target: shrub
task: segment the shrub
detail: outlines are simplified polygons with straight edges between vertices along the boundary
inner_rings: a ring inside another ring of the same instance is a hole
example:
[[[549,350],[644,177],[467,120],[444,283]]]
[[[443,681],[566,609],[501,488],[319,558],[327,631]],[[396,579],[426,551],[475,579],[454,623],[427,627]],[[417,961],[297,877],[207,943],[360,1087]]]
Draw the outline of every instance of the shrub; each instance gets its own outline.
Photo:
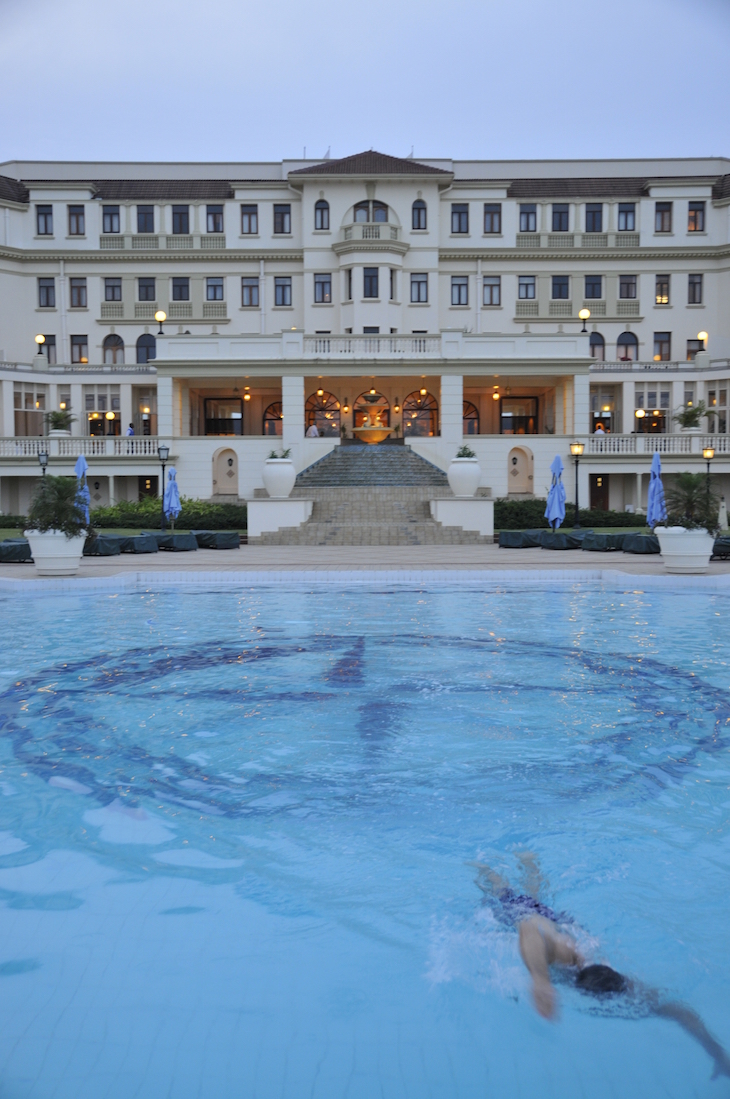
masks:
[[[27,519],[25,516],[15,515],[0,515],[0,529],[23,529],[27,527]]]
[[[50,430],[69,430],[72,423],[76,421],[76,417],[71,414],[70,410],[51,410],[45,414],[45,423]]]
[[[495,499],[494,522],[496,529],[546,529],[550,526],[544,515],[546,504],[546,499],[535,499],[517,500]],[[645,525],[644,521],[634,514],[624,512],[608,511],[596,509],[578,509],[581,525],[595,528],[606,527],[640,527]],[[569,502],[566,502],[566,516],[563,526],[572,526],[574,519],[574,506]]]
[[[247,525],[246,505],[218,504],[182,497],[182,513],[175,519],[175,528],[179,530],[202,529],[233,530],[245,530]],[[92,513],[94,525],[100,529],[147,526],[159,529],[161,521],[161,499],[147,496],[143,501],[124,502],[108,507],[97,508]]]
[[[712,414],[707,408],[703,400],[694,405],[690,403],[681,407],[677,413],[671,418],[683,428],[697,428],[701,426],[701,421],[703,417],[707,417]]]
[[[468,445],[463,444],[456,454],[456,458],[475,458],[476,454]]]
[[[29,528],[42,532],[53,531],[63,532],[67,537],[75,537],[86,532],[88,526],[82,507],[77,500],[78,484],[76,478],[47,476],[41,478],[38,482],[27,518]]]
[[[683,472],[678,475],[674,481],[667,489],[665,497],[668,515],[666,522],[666,526],[681,526],[690,530],[705,529],[711,534],[715,534],[718,528],[719,500],[709,487],[706,474]]]

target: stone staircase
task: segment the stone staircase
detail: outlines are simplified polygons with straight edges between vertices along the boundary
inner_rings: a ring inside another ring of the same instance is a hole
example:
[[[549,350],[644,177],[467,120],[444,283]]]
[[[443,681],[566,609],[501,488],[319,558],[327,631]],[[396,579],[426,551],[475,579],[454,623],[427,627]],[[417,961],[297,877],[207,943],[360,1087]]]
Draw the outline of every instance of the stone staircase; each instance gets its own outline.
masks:
[[[340,446],[298,475],[292,496],[314,500],[310,520],[298,527],[283,528],[250,540],[253,545],[442,545],[489,544],[493,539],[456,527],[445,527],[430,517],[429,500],[452,495],[446,476],[441,470],[403,446]],[[255,495],[265,496],[263,489]]]

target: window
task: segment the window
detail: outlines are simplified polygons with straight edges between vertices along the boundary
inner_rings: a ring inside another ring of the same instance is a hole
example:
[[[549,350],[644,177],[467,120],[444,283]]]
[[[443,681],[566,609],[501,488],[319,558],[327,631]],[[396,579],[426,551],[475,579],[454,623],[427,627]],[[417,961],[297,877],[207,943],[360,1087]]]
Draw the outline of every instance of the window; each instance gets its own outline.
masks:
[[[70,304],[71,308],[87,308],[87,287],[85,278],[70,278]]]
[[[671,358],[671,333],[667,332],[654,332],[654,361],[669,361]]]
[[[519,224],[521,233],[532,232],[537,232],[537,227],[536,221],[537,215],[537,209],[536,204],[520,204]]]
[[[534,299],[536,295],[536,281],[534,276],[519,276],[518,281],[518,297],[523,300],[528,299]]]
[[[589,338],[589,346],[591,356],[598,361],[605,361],[605,339],[600,333],[592,332]]]
[[[428,275],[425,273],[411,274],[411,290],[410,299],[412,303],[426,303],[428,300]]]
[[[468,283],[469,281],[467,276],[452,276],[451,281],[451,302],[452,306],[464,306],[468,305]]]
[[[139,337],[136,344],[136,360],[138,364],[144,364],[156,358],[156,341],[153,335],[146,333]]]
[[[38,278],[38,303],[40,308],[55,308],[55,278]]]
[[[174,235],[185,235],[189,234],[189,207],[186,205],[173,205],[172,210],[172,230]]]
[[[422,395],[418,389],[406,396],[403,401],[402,410],[403,435],[426,436],[432,437],[438,435],[438,405],[436,399],[429,393]]]
[[[77,364],[83,364],[88,362],[88,337],[85,335],[71,335],[71,362]]]
[[[484,234],[501,234],[501,204],[484,204]]]
[[[670,275],[656,275],[655,294],[655,303],[658,305],[668,305],[670,302]]]
[[[655,206],[655,233],[670,233],[672,230],[672,202],[657,202]]]
[[[501,397],[500,430],[501,434],[513,435],[518,434],[538,434],[538,397]]]
[[[364,298],[378,298],[378,268],[366,267],[363,273],[364,282],[363,285],[363,294]]]
[[[140,277],[138,280],[138,298],[140,302],[152,302],[156,301],[156,281],[154,277]]]
[[[254,204],[241,205],[241,231],[242,235],[258,235],[258,207]]]
[[[137,234],[143,234],[154,233],[154,209],[153,205],[137,205]]]
[[[635,203],[620,203],[618,209],[618,232],[631,232],[635,231],[636,226],[635,207]]]
[[[242,277],[242,307],[259,307],[259,281],[258,277]]]
[[[389,299],[392,301],[396,300],[397,296],[397,274],[395,269],[391,268],[389,271]]]
[[[552,298],[555,300],[567,300],[570,296],[570,283],[569,276],[560,275],[552,277]]]
[[[243,402],[241,398],[204,398],[205,435],[243,435]]]
[[[602,275],[585,275],[584,297],[587,299],[601,299],[603,295],[602,290]]]
[[[340,437],[340,401],[332,394],[324,390],[321,396],[315,393],[306,400],[305,407],[305,434],[312,426],[316,427],[318,435],[322,437]]]
[[[104,234],[118,234],[120,231],[120,209],[118,205],[112,206],[103,206],[102,211],[102,230]]]
[[[636,361],[638,358],[638,340],[634,333],[630,332],[624,332],[618,337],[617,344],[617,356],[620,361]]]
[[[688,277],[688,304],[702,304],[703,298],[703,274],[690,274]]]
[[[388,221],[388,208],[386,204],[378,201],[373,201],[372,208],[372,221],[378,223],[384,223]]]
[[[315,230],[329,230],[330,226],[330,210],[328,202],[324,200],[319,200],[315,205]]]
[[[51,205],[36,205],[36,219],[37,223],[36,227],[37,235],[53,235],[53,214]]]
[[[354,210],[354,221],[357,223],[364,223],[369,221],[369,210],[370,212],[369,202],[365,201],[366,202],[361,202],[355,205]]]
[[[291,277],[276,277],[274,281],[275,283],[275,305],[289,307],[292,303],[292,281]]]
[[[423,200],[417,199],[412,206],[412,229],[417,230],[426,230],[427,226],[427,209],[426,204]]]
[[[45,335],[45,342],[39,349],[41,353],[46,355],[49,365],[55,365],[57,362],[57,358],[56,335]],[[70,407],[70,399],[68,404]]]
[[[274,204],[274,234],[291,234],[291,206],[288,204]]]
[[[552,232],[567,232],[569,227],[569,204],[552,204]]]
[[[471,401],[463,400],[463,435],[479,435],[479,415],[477,407]]]
[[[68,231],[69,235],[85,236],[85,209],[83,205],[70,205],[68,208]]]
[[[637,295],[637,275],[619,275],[619,299],[636,299]]]
[[[105,364],[120,364],[124,363],[124,343],[121,337],[115,334],[111,334],[106,337],[103,342],[103,360]]]
[[[368,335],[377,335],[381,332],[379,326],[365,326],[363,329],[363,334]]]
[[[705,201],[690,201],[688,209],[688,232],[704,232],[705,228]]]
[[[468,234],[469,230],[469,209],[468,204],[452,203],[451,208],[451,234]]]
[[[697,353],[704,350],[704,341],[696,339],[687,339],[687,352],[686,356],[688,361],[693,361]]]
[[[189,277],[173,277],[172,282],[172,301],[190,301]]]
[[[603,206],[599,203],[588,203],[586,206],[586,233],[599,233],[603,231],[603,223],[602,218]]]
[[[206,280],[206,301],[224,301],[224,281],[222,277],[208,277]]]
[[[281,436],[283,431],[283,417],[282,402],[278,401],[271,404],[265,409],[263,416],[263,436]]]
[[[121,302],[122,298],[122,282],[121,278],[104,278],[104,300],[108,302]]]
[[[324,274],[314,274],[314,301],[318,304],[330,304],[332,300],[332,277],[330,273]]]
[[[485,276],[483,280],[483,304],[486,306],[501,306],[501,276]]]
[[[352,300],[353,296],[353,288],[352,267],[345,270],[345,296],[347,300]]]
[[[224,232],[224,209],[222,204],[208,204],[206,208],[206,226],[208,234],[218,234]]]

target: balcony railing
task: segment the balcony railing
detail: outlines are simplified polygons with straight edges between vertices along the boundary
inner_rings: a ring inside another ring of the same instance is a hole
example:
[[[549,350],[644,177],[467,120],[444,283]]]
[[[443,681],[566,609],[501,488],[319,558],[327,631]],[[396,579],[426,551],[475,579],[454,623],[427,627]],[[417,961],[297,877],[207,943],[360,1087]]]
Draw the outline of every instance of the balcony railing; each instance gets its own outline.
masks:
[[[160,439],[155,436],[94,436],[90,437],[13,437],[0,438],[0,458],[37,458],[38,454],[44,451],[51,457],[68,458],[74,459],[82,455],[89,457],[135,458],[151,457],[157,460],[157,450]]]
[[[713,447],[716,455],[730,455],[730,435],[682,433],[662,434],[599,434],[589,435],[585,454],[589,456],[604,455],[608,456],[641,455],[652,457],[654,453],[701,458],[705,447]]]
[[[698,364],[694,361],[635,361],[631,360],[609,361],[597,361],[593,360],[590,369],[591,373],[598,373],[605,372],[616,373],[629,372],[633,373],[648,372],[664,372],[692,371]],[[718,360],[714,360],[702,369],[723,369]]]
[[[375,240],[396,241],[400,239],[398,226],[385,223],[358,223],[343,227],[341,231],[341,239],[345,241],[356,240]]]
[[[355,358],[362,356],[433,356],[440,357],[442,352],[441,336],[413,336],[383,335],[379,336],[313,337],[304,337],[304,353],[319,356],[343,357],[348,356]]]

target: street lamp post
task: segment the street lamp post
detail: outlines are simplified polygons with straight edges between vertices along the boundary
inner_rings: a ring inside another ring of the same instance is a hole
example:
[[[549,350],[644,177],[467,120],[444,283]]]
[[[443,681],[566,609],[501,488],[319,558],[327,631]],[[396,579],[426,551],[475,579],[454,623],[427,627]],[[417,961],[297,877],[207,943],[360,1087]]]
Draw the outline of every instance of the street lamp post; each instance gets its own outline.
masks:
[[[571,453],[575,460],[575,514],[574,529],[580,529],[579,512],[579,460],[584,450],[584,443],[576,442],[569,445]]]
[[[45,476],[46,472],[46,468],[48,464],[49,459],[49,455],[47,451],[43,450],[38,453],[38,460],[42,470],[42,476]]]
[[[587,334],[586,322],[591,316],[590,310],[586,308],[583,308],[579,311],[578,316],[583,321],[583,326],[581,330],[581,334]]]
[[[163,328],[163,324],[167,317],[166,313],[162,310],[155,311],[154,317],[155,321],[157,321],[159,325],[159,329],[157,335],[164,335]]]
[[[706,350],[706,344],[709,337],[707,331],[702,331],[697,334],[697,339],[701,342],[702,346],[701,349],[702,351]]]
[[[164,506],[165,478],[165,469],[169,456],[169,447],[165,445],[159,445],[157,449],[158,457],[162,467],[162,480],[161,503],[161,530],[164,532],[166,528]]]
[[[715,453],[714,448],[710,447],[705,447],[703,450],[703,456],[706,461],[706,485],[707,507],[707,511],[709,515],[710,497],[710,465]]]

